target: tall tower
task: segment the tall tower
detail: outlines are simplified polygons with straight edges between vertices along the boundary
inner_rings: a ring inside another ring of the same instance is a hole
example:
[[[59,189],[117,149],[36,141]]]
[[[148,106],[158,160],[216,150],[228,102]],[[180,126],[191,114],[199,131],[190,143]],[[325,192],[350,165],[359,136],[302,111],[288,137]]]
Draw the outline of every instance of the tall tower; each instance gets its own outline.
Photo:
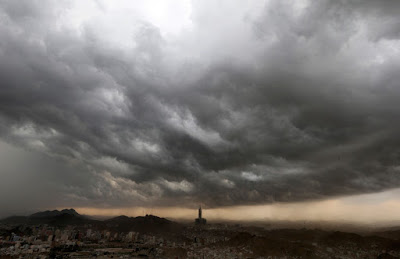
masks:
[[[195,219],[195,224],[198,225],[205,225],[206,223],[206,219],[204,218],[202,218],[202,210],[201,206],[199,206],[198,213],[198,217],[199,218]]]

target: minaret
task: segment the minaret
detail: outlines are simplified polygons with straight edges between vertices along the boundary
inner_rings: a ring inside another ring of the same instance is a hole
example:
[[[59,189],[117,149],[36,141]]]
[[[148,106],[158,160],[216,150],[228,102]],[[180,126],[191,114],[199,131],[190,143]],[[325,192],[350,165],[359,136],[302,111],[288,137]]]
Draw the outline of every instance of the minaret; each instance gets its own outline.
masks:
[[[198,212],[198,218],[201,219],[202,217],[202,210],[200,205]]]

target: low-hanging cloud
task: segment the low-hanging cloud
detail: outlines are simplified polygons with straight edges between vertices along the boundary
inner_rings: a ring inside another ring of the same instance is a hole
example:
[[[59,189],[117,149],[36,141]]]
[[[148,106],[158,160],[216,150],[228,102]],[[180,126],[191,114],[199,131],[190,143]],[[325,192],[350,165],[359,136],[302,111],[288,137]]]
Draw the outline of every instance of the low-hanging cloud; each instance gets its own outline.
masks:
[[[200,202],[211,207],[244,204],[257,204],[276,201],[298,201],[380,191],[398,186],[400,182],[398,122],[399,110],[400,20],[397,14],[400,8],[397,1],[381,1],[379,6],[373,1],[280,1],[252,1],[235,5],[226,1],[192,1],[190,19],[177,29],[174,22],[170,27],[148,20],[127,1],[119,1],[113,6],[102,1],[92,2],[88,8],[80,1],[22,1],[0,0],[0,138],[6,142],[46,156],[46,161],[29,170],[33,162],[27,162],[26,173],[33,185],[47,181],[52,183],[51,190],[58,194],[60,205],[99,206],[107,207],[190,204]],[[45,165],[57,160],[59,170]],[[44,200],[42,206],[52,204],[56,202]],[[86,14],[85,18],[76,18],[80,12]]]

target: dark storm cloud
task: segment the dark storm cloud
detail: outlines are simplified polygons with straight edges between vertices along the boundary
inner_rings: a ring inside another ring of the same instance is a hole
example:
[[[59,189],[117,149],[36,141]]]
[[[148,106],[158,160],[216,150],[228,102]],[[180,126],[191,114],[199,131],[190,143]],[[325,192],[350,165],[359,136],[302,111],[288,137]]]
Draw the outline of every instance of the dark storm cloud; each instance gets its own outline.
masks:
[[[320,1],[296,7],[290,1],[270,1],[257,13],[246,13],[245,8],[223,3],[226,11],[237,15],[220,22],[222,14],[213,12],[211,3],[193,2],[193,28],[171,41],[155,26],[145,21],[137,21],[130,33],[130,44],[118,46],[109,42],[103,31],[89,23],[81,25],[78,31],[57,23],[65,10],[72,8],[67,2],[41,1],[0,1],[0,133],[3,140],[46,156],[43,162],[30,172],[32,185],[42,183],[43,179],[51,183],[61,205],[116,206],[205,203],[210,206],[318,199],[332,196],[378,191],[398,186],[400,182],[398,123],[399,109],[397,104],[399,75],[399,20],[396,14],[400,9],[396,1],[383,1],[377,6],[375,1]]]

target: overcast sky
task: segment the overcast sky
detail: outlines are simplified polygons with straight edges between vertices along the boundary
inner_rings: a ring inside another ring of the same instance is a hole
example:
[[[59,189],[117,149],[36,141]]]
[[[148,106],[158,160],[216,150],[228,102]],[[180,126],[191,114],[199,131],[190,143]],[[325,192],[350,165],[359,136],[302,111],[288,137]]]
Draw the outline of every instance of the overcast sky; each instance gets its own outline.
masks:
[[[293,1],[286,0],[254,1],[194,1],[62,0],[0,0],[0,210],[3,215],[42,208],[65,207],[120,208],[174,206],[193,208],[201,204],[209,208],[244,205],[257,205],[278,202],[299,202],[330,199],[357,194],[375,193],[400,186],[400,72],[400,1],[393,0]]]

